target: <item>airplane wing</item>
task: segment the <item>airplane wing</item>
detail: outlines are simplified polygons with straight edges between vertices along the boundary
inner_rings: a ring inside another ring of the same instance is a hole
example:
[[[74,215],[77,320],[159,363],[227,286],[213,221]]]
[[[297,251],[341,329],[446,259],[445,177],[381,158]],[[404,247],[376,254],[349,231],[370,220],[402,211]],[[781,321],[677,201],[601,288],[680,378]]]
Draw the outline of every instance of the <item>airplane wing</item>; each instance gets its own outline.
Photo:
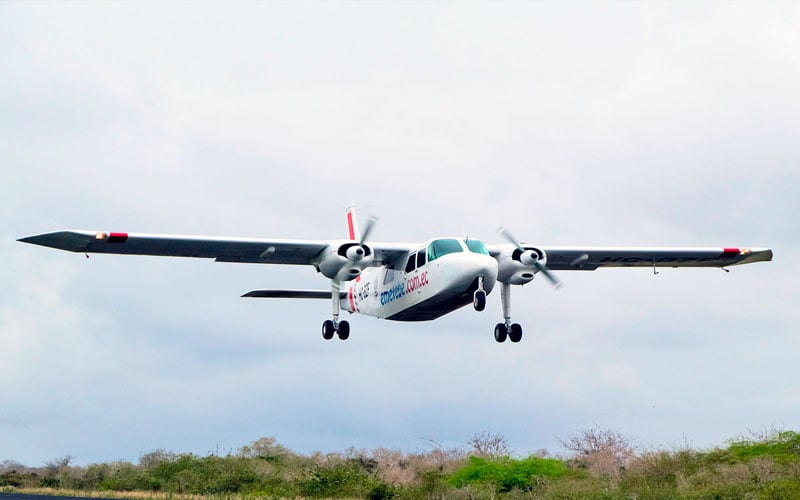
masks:
[[[601,267],[722,267],[745,264],[762,261],[772,261],[773,251],[767,248],[701,247],[541,247],[547,255],[547,267],[552,270],[594,270]]]
[[[74,252],[207,258],[212,258],[219,262],[236,262],[307,265],[328,246],[325,241],[245,238],[210,237],[93,231],[78,231],[68,230],[21,238],[20,241]]]
[[[64,250],[81,253],[95,253],[210,258],[218,262],[228,262],[301,265],[314,264],[316,258],[332,243],[324,240],[300,240],[220,237],[112,232],[76,230],[67,230],[22,238],[18,241]],[[413,245],[407,244],[369,244],[375,254],[375,266],[411,251]]]
[[[332,290],[286,290],[264,289],[259,290],[254,290],[246,293],[241,297],[256,298],[293,298],[316,299],[332,299]],[[340,290],[339,295],[340,299],[344,299],[347,297],[347,293]]]

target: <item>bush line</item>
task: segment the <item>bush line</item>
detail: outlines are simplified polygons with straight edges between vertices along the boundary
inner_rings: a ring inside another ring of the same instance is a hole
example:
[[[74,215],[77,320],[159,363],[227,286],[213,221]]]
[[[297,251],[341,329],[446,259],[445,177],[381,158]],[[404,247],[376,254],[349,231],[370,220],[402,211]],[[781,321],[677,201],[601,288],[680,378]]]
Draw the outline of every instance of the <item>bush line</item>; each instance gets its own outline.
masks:
[[[416,500],[524,498],[558,499],[585,498],[609,499],[800,498],[800,434],[792,431],[771,431],[731,440],[724,446],[702,451],[685,446],[670,450],[639,451],[631,438],[607,429],[594,427],[560,441],[570,456],[551,458],[543,451],[521,458],[514,456],[503,435],[485,432],[472,437],[466,447],[447,449],[432,440],[427,451],[409,453],[382,448],[369,451],[352,449],[339,453],[302,455],[290,451],[272,438],[262,438],[232,454],[202,456],[157,450],[141,456],[137,464],[125,461],[76,466],[71,456],[50,461],[42,467],[28,467],[8,459],[0,463],[0,490],[60,494],[69,491],[81,496],[106,496],[118,498],[240,498],[339,498]]]

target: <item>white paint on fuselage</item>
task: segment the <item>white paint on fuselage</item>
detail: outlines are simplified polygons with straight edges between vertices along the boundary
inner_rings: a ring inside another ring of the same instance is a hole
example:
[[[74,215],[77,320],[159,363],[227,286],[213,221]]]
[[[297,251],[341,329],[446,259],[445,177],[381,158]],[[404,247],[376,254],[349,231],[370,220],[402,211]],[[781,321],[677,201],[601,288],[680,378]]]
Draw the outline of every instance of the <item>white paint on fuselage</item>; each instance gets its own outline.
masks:
[[[394,319],[414,321],[414,317],[427,317],[432,314],[437,317],[450,311],[438,313],[440,307],[464,296],[474,287],[478,277],[483,277],[483,288],[488,294],[494,288],[497,272],[497,262],[492,256],[471,252],[461,239],[454,238],[461,243],[462,251],[444,255],[419,267],[408,273],[403,270],[408,256],[381,267],[371,267],[364,270],[360,277],[345,284],[346,298],[341,301],[342,309],[351,312],[355,312],[379,318],[391,318],[417,306],[412,316]],[[429,242],[419,248],[427,249]],[[466,304],[460,303],[456,308]]]

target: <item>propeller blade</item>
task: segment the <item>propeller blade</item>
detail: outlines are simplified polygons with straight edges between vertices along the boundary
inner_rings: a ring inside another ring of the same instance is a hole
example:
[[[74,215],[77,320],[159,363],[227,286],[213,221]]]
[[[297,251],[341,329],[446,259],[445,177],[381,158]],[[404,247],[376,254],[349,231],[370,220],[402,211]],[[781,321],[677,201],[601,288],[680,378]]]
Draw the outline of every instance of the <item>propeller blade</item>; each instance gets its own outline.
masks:
[[[377,221],[377,218],[373,216],[370,216],[367,221],[362,231],[361,238],[358,245],[363,245],[374,228]]]
[[[538,261],[533,264],[537,269],[539,271],[549,280],[554,287],[558,289],[562,286],[562,282],[556,278],[554,274],[550,270],[547,266]]]
[[[516,238],[511,233],[505,226],[501,226],[498,230],[498,233],[507,239],[510,243],[514,244],[519,251],[523,253],[524,249]]]

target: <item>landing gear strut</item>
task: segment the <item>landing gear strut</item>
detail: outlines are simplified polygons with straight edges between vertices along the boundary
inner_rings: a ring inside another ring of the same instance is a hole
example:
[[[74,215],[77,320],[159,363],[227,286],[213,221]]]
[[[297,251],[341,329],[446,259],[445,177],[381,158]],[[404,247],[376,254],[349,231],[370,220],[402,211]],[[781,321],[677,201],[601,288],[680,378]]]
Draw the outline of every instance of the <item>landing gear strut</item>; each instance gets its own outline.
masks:
[[[504,342],[507,338],[512,342],[516,343],[521,341],[523,333],[521,325],[515,323],[511,323],[510,311],[511,307],[511,295],[510,284],[506,283],[502,283],[501,294],[501,299],[504,321],[504,323],[499,323],[495,326],[494,333],[495,340],[500,343]]]
[[[478,279],[478,289],[474,292],[473,299],[473,306],[476,311],[483,311],[485,308],[487,295],[483,287],[484,277],[480,276],[476,279]]]
[[[340,340],[347,340],[350,335],[350,326],[348,321],[345,320],[339,321],[340,303],[339,288],[338,284],[334,282],[332,285],[332,291],[331,295],[332,299],[332,313],[333,319],[324,321],[322,327],[322,337],[326,340],[331,340],[336,333]]]

